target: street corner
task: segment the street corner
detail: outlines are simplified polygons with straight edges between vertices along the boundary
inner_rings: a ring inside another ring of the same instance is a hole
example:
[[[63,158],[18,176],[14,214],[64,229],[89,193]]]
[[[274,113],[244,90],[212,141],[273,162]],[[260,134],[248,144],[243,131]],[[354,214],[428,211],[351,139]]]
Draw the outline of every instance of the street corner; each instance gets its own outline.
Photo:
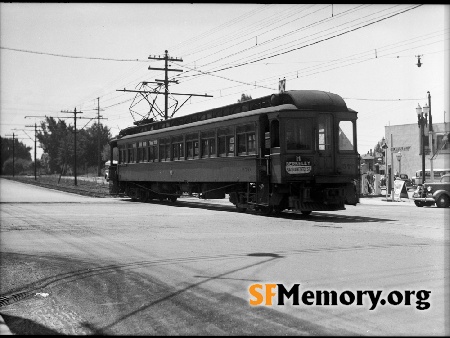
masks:
[[[6,324],[4,320],[4,319],[0,313],[0,335],[13,335],[9,328]]]

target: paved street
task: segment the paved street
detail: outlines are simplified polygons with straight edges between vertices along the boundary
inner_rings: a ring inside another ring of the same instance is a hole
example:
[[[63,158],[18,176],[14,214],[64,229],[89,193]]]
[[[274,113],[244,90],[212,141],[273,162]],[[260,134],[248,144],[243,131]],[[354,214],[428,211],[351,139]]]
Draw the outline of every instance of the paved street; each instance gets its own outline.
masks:
[[[240,213],[226,200],[202,200],[181,197],[177,203],[137,203],[125,198],[93,198],[64,193],[0,179],[0,210],[1,284],[0,313],[14,334],[195,335],[448,335],[449,285],[449,210],[434,207],[418,208],[408,199],[389,203],[380,198],[362,198],[360,204],[335,212],[313,212],[310,217],[290,212],[268,217],[250,213]],[[249,286],[266,283],[283,284],[287,289],[297,283],[301,292],[326,290],[340,293],[362,290],[382,291],[382,298],[392,301],[369,310],[373,304],[366,293],[363,304],[346,305],[293,304],[292,299],[281,305],[266,305],[250,306]],[[406,304],[406,297],[397,305],[392,305],[408,292],[411,304]],[[418,301],[426,292],[430,291],[429,298]],[[429,309],[418,309],[429,304]]]

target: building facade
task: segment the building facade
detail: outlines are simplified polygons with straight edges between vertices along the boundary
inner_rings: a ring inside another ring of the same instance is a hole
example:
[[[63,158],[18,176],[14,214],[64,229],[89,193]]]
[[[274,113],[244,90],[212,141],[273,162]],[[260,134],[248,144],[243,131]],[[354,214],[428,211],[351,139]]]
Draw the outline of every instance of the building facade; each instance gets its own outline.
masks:
[[[433,131],[429,133],[429,126],[424,127],[424,132],[425,136],[422,138],[421,129],[417,123],[413,124],[385,126],[385,141],[387,145],[385,158],[388,170],[392,174],[400,173],[406,174],[411,178],[415,177],[417,171],[422,169],[422,139],[424,139],[425,151],[425,169],[430,170],[432,164],[433,171],[439,169],[450,169],[450,147],[448,139],[450,128],[448,121],[447,123],[433,123]]]

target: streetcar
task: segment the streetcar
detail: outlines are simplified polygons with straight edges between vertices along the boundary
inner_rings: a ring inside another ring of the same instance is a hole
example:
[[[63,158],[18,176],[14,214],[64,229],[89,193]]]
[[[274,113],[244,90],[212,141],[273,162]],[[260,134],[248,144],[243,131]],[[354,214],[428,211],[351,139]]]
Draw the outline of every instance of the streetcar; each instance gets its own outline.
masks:
[[[205,199],[223,199],[227,196],[240,212],[252,210],[267,214],[291,209],[308,215],[313,211],[345,210],[345,204],[354,205],[358,203],[357,183],[359,179],[359,155],[357,149],[357,112],[349,108],[341,96],[329,92],[314,90],[292,90],[162,121],[142,120],[123,130],[110,141],[111,155],[118,152],[118,163],[109,166],[110,194],[123,194],[135,200],[146,202],[153,199],[175,201],[182,195],[195,195]]]

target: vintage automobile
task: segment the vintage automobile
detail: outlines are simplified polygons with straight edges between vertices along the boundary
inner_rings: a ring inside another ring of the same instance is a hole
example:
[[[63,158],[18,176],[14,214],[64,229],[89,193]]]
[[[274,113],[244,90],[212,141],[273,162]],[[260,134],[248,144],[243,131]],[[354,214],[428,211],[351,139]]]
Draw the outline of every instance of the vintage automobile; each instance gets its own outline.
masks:
[[[399,174],[394,176],[394,180],[401,180],[405,181],[405,186],[408,188],[413,186],[412,182],[409,178],[407,174]]]
[[[420,184],[414,192],[413,196],[414,202],[418,207],[431,206],[435,204],[439,208],[446,208],[450,206],[450,174],[446,174],[441,177],[440,182],[432,182],[428,183]]]

